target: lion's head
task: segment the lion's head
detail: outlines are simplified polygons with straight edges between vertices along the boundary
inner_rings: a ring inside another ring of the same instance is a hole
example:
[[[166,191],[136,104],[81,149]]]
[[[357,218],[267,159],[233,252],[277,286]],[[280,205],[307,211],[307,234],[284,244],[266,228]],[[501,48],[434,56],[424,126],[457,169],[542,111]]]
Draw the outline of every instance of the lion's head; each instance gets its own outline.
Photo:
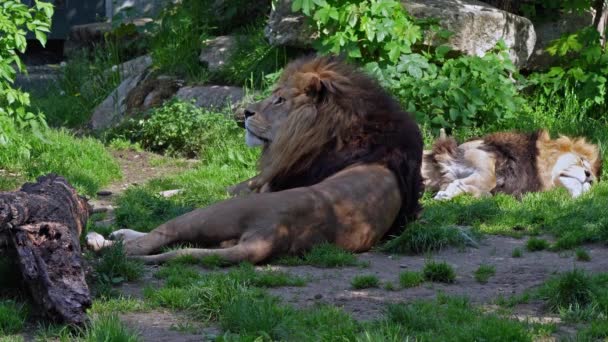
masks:
[[[419,129],[409,115],[401,110],[399,104],[372,78],[336,57],[305,57],[290,63],[285,69],[271,95],[262,101],[248,106],[245,111],[246,142],[251,146],[264,145],[264,151],[261,158],[259,184],[269,184],[272,191],[315,184],[327,177],[351,165],[359,163],[381,163],[390,168],[397,176],[403,187],[404,205],[410,214],[417,208],[420,191],[420,165],[422,153],[422,141]]]

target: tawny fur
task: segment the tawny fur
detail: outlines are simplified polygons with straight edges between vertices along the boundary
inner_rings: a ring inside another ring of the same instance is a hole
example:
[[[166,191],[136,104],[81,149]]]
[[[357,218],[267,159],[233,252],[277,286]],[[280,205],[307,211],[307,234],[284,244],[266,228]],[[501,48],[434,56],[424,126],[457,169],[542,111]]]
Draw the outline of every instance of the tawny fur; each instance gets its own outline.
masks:
[[[528,134],[512,132],[502,132],[491,134],[480,139],[471,140],[460,145],[451,137],[441,136],[434,144],[432,150],[424,152],[422,173],[426,189],[437,193],[435,199],[448,199],[462,193],[467,193],[477,196],[488,195],[501,192],[518,196],[528,192],[543,191],[558,187],[564,187],[575,197],[589,190],[591,185],[599,180],[602,163],[598,147],[581,138],[571,138],[564,136],[552,140],[546,130]]]

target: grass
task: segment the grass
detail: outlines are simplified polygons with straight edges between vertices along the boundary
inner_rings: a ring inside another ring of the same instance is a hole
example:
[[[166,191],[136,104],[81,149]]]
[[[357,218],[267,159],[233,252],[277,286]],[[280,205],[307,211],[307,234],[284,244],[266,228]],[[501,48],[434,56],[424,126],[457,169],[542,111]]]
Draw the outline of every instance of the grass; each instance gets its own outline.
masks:
[[[17,184],[26,180],[31,181],[37,177],[49,173],[55,173],[65,177],[81,194],[92,196],[102,187],[121,177],[121,172],[117,163],[99,141],[91,138],[77,138],[72,134],[64,130],[56,130],[50,129],[43,134],[43,140],[39,139],[32,134],[26,134],[21,137],[22,140],[15,141],[4,148],[0,149],[0,169],[11,170],[21,175],[12,182],[5,180],[0,182],[0,190],[12,190]],[[29,152],[24,155],[21,149],[24,146],[30,146]]]
[[[576,306],[583,307],[588,305],[592,302],[594,294],[594,279],[583,271],[575,269],[575,270],[567,272],[547,282],[543,289],[541,289],[541,295],[546,299],[550,309],[556,312],[561,308],[567,308]]]
[[[541,326],[535,326],[512,320],[509,320],[493,314],[485,314],[479,309],[472,306],[466,298],[440,296],[437,300],[431,301],[418,300],[407,304],[390,304],[387,311],[387,319],[390,324],[397,324],[401,329],[392,329],[391,338],[386,340],[414,340],[437,341],[532,341]]]
[[[24,328],[27,317],[27,310],[25,306],[14,301],[10,300],[0,300],[0,335],[9,335],[18,333]]]
[[[355,276],[351,281],[351,286],[355,289],[378,288],[380,284],[380,282],[377,276],[371,275],[358,275],[360,276]]]
[[[276,263],[280,265],[290,266],[309,265],[322,268],[330,268],[350,266],[364,266],[364,264],[358,261],[356,256],[353,253],[340,248],[332,244],[324,243],[315,246],[307,253],[301,257],[292,256],[282,257],[276,260]]]
[[[575,251],[576,260],[580,261],[587,262],[591,261],[591,257],[589,254],[585,249],[581,248],[577,248]]]
[[[512,257],[515,258],[521,258],[523,254],[521,248],[514,248],[512,252]]]
[[[546,240],[532,237],[527,241],[526,245],[526,249],[531,252],[541,251],[549,249],[550,245]]]
[[[422,273],[414,271],[404,271],[399,274],[399,283],[402,288],[410,288],[418,286],[424,282],[424,276]]]
[[[471,244],[475,244],[475,234],[454,226],[429,225],[418,222],[414,222],[404,230],[406,231],[394,239],[388,241],[381,249],[386,252],[391,252],[409,254],[417,254],[438,251],[449,246],[454,246],[463,247]]]
[[[474,272],[474,276],[477,282],[484,284],[487,283],[490,278],[495,275],[495,267],[491,265],[480,265],[478,269]]]
[[[427,261],[424,266],[423,271],[423,275],[425,280],[433,282],[453,283],[455,281],[456,275],[453,269],[450,265],[445,262]]]
[[[77,339],[86,342],[111,341],[124,342],[134,342],[141,341],[137,333],[128,328],[122,323],[117,315],[113,314],[105,314],[94,317],[89,325],[85,330],[81,332],[81,337]]]
[[[111,287],[127,281],[134,281],[139,279],[143,273],[143,264],[137,261],[127,258],[121,241],[118,241],[111,246],[100,251],[99,257],[95,258],[90,258],[92,262],[96,281],[96,288],[99,294],[111,295]]]

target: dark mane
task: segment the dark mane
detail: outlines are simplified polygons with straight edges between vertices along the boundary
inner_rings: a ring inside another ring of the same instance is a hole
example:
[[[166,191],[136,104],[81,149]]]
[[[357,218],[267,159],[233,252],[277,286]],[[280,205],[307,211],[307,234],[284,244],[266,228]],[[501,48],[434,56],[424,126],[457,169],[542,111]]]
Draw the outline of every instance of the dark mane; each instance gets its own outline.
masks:
[[[423,145],[420,130],[410,115],[401,109],[399,103],[388,94],[373,78],[354,67],[335,57],[307,57],[292,62],[285,70],[279,84],[289,84],[298,73],[315,73],[319,76],[323,85],[323,92],[315,104],[316,110],[315,124],[309,130],[326,129],[328,133],[323,135],[323,139],[317,139],[315,147],[297,158],[287,170],[276,172],[268,179],[272,191],[277,191],[316,184],[326,178],[354,164],[364,164],[381,163],[392,171],[398,180],[402,201],[402,206],[399,216],[389,234],[399,233],[406,221],[416,216],[420,209],[419,201],[422,191],[422,180],[420,172]],[[262,160],[262,168],[281,152],[273,152],[273,145],[283,143],[275,140],[265,151]],[[308,144],[293,137],[292,144]]]

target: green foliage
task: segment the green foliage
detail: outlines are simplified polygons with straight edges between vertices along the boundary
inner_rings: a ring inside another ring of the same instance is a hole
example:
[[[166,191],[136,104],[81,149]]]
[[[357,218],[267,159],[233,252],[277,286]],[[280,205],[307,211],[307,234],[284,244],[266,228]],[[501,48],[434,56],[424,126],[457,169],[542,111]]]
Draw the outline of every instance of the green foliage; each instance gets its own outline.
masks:
[[[540,290],[540,294],[548,303],[550,307],[554,312],[558,312],[560,308],[568,308],[574,306],[587,306],[594,300],[594,291],[597,291],[594,283],[594,279],[582,270],[574,269],[552,279]],[[604,283],[607,281],[604,278]]]
[[[546,73],[535,73],[529,77],[529,83],[547,95],[558,94],[562,95],[569,90],[573,90],[582,103],[587,101],[594,105],[605,107],[606,103],[608,80],[606,76],[608,72],[608,54],[605,48],[601,46],[599,33],[591,26],[569,35],[566,35],[555,41],[546,50],[552,55],[560,57],[561,65],[553,67]],[[593,118],[601,118],[601,115],[594,115],[590,112]]]
[[[316,22],[320,36],[319,43],[321,52],[344,53],[350,58],[359,61],[402,101],[407,110],[416,114],[419,123],[435,128],[470,127],[499,123],[515,116],[525,107],[527,101],[519,94],[515,79],[517,71],[509,58],[506,46],[501,41],[494,50],[486,53],[484,57],[468,56],[445,59],[450,49],[446,44],[423,52],[417,43],[422,41],[423,34],[432,35],[432,39],[441,41],[449,38],[450,33],[442,29],[433,21],[415,21],[405,10],[399,1],[389,0],[359,1],[300,0],[293,2],[293,10],[301,10]]]
[[[406,272],[401,272],[399,275],[399,282],[401,287],[406,288],[416,287],[424,282],[424,277],[422,273],[414,271],[404,271]]]
[[[521,248],[514,248],[512,252],[512,257],[515,258],[521,258],[522,256],[522,252]]]
[[[588,252],[584,249],[582,248],[578,248],[575,250],[576,260],[586,262],[591,261],[591,257]]]
[[[487,283],[489,279],[490,278],[495,275],[495,267],[491,265],[480,265],[478,269],[474,272],[474,276],[476,280],[480,283]]]
[[[503,44],[499,44],[494,52],[487,53],[484,57],[466,56],[447,60],[441,65],[435,64],[424,55],[415,53],[401,56],[398,62],[381,69],[377,63],[371,63],[366,67],[389,89],[400,98],[406,109],[415,114],[418,122],[432,127],[459,128],[501,123],[516,116],[527,103],[520,94],[512,77],[517,72],[510,60],[506,48]]]
[[[137,333],[128,328],[122,323],[117,315],[112,313],[112,314],[99,315],[93,318],[88,326],[80,334],[80,338],[76,339],[85,342],[113,341],[120,342],[136,342],[141,341]],[[73,335],[70,340],[74,339]]]
[[[153,151],[166,153],[170,155],[189,157],[199,157],[203,154],[205,149],[215,145],[223,144],[222,139],[225,135],[235,136],[242,131],[234,120],[223,114],[209,111],[198,107],[191,103],[174,100],[161,107],[154,109],[148,119],[132,119],[113,134],[117,136],[127,138],[134,142],[139,143],[142,147]],[[231,153],[236,160],[245,163],[243,155]]]
[[[8,335],[18,333],[24,328],[26,320],[27,314],[26,308],[22,305],[10,300],[0,300],[0,335]]]
[[[111,246],[102,250],[99,258],[93,259],[93,266],[98,283],[102,285],[117,285],[126,281],[134,281],[140,278],[143,273],[143,265],[136,261],[127,258],[121,241],[118,241]]]
[[[392,329],[393,335],[392,341],[403,341],[407,340],[426,341],[532,341],[534,327],[514,320],[509,320],[494,314],[485,314],[479,309],[474,307],[464,298],[455,298],[441,296],[435,301],[423,301],[419,300],[406,304],[389,304],[387,312],[387,319],[390,323],[399,325],[403,330]],[[382,338],[378,340],[388,340]]]
[[[50,30],[53,13],[53,6],[49,3],[36,0],[33,7],[29,7],[15,0],[5,0],[0,7],[0,146],[5,145],[21,130],[29,130],[35,134],[40,135],[40,130],[46,127],[44,116],[40,114],[36,115],[29,110],[30,103],[29,94],[13,88],[12,84],[15,79],[17,71],[22,72],[26,71],[18,53],[24,53],[27,45],[26,37],[27,31],[34,32],[36,38],[42,45],[46,45],[46,35]]]
[[[364,62],[378,61],[382,63],[395,63],[402,54],[408,54],[412,52],[412,46],[422,39],[422,30],[406,12],[399,1],[387,0],[355,1],[321,0],[317,1],[297,0],[292,2],[292,10],[297,11],[301,10],[307,15],[312,16],[317,25],[320,38],[319,50],[324,53],[330,52],[336,54],[345,52],[349,58],[358,59]]]
[[[474,242],[474,237],[469,233],[456,227],[450,226],[444,226],[429,224],[422,224],[419,222],[412,222],[402,234],[386,243],[381,249],[386,252],[393,252],[407,254],[417,254],[429,252],[438,251],[444,248],[452,246],[463,247]]]
[[[351,285],[354,289],[358,289],[375,288],[379,287],[380,282],[377,276],[373,275],[359,275],[354,277],[351,281]]]
[[[526,246],[527,250],[532,252],[545,250],[549,248],[550,244],[545,240],[532,237],[527,241]]]
[[[424,279],[428,281],[435,282],[452,283],[455,281],[456,275],[451,265],[450,265],[445,262],[441,262],[429,261],[425,263],[423,271]]]
[[[291,266],[304,265],[310,265],[323,268],[330,268],[361,265],[356,256],[352,253],[340,248],[333,244],[328,243],[324,243],[315,246],[307,253],[301,257],[283,257],[277,260],[277,263],[281,265]]]

